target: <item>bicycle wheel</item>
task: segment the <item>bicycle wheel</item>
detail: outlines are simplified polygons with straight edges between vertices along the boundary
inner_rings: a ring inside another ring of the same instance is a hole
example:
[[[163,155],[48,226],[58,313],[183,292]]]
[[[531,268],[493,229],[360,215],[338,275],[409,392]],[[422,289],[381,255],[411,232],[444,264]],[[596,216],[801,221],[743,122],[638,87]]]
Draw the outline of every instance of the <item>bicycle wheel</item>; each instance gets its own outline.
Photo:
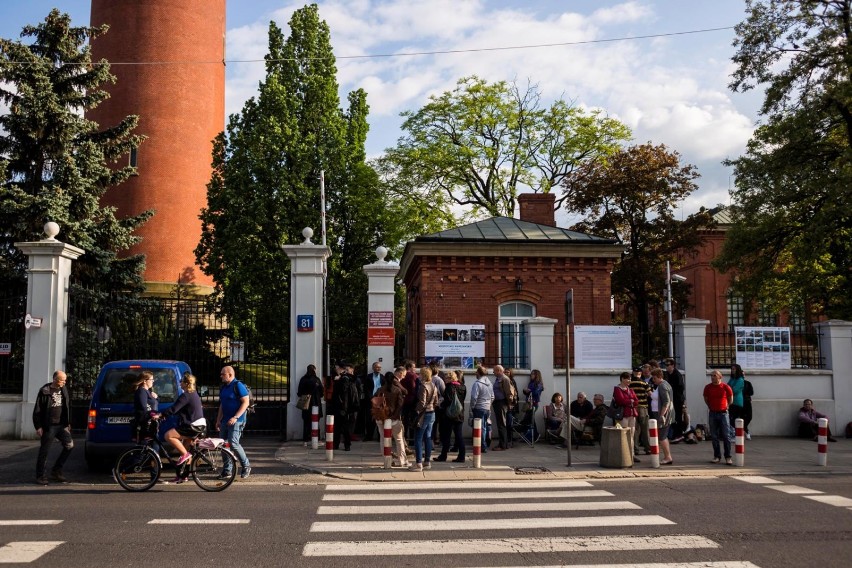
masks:
[[[141,448],[137,447],[127,451],[120,456],[113,469],[113,475],[116,481],[125,489],[129,491],[145,491],[152,487],[158,480],[161,469],[160,461],[150,448]]]
[[[225,489],[232,483],[236,476],[236,458],[230,451],[222,447],[208,450],[198,450],[193,454],[191,471],[194,481],[198,486],[206,491],[221,491]]]

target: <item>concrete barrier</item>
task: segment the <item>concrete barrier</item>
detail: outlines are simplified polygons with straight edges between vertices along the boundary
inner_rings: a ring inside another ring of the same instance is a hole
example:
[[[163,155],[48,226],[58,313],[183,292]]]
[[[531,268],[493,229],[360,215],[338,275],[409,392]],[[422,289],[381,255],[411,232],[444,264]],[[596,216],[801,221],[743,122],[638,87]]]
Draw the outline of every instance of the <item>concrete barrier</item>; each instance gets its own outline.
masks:
[[[603,427],[602,432],[600,458],[600,466],[607,468],[625,468],[632,467],[633,463],[633,457],[631,454],[629,437],[632,431],[631,429],[618,427]]]

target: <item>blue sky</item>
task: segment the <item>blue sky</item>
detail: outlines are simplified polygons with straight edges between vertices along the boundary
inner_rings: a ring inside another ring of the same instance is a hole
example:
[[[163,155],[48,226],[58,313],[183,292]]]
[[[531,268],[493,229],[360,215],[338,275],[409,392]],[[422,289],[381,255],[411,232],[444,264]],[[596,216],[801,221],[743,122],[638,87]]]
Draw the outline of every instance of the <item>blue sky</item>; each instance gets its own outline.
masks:
[[[565,0],[427,0],[319,0],[320,15],[330,24],[343,101],[348,90],[365,88],[371,108],[368,153],[375,157],[399,138],[400,112],[420,108],[429,96],[452,88],[459,77],[476,74],[489,81],[512,80],[537,82],[546,100],[561,97],[583,107],[599,108],[629,125],[634,133],[633,143],[664,143],[699,169],[699,190],[682,204],[682,212],[691,213],[701,207],[727,202],[731,171],[720,164],[723,159],[741,154],[757,120],[759,93],[739,94],[729,92],[733,29],[634,40],[598,42],[604,40],[731,27],[744,18],[743,0]],[[305,3],[279,0],[227,0],[227,60],[261,60],[266,51],[266,29],[271,19],[285,29],[291,13]],[[0,36],[16,39],[24,25],[41,21],[54,6],[70,14],[77,25],[89,24],[89,0],[0,0]],[[263,73],[263,62],[227,64],[226,107],[229,113],[238,112],[247,98],[255,94]],[[430,55],[346,59],[350,56],[396,53],[459,50],[579,42],[599,41],[577,45]]]

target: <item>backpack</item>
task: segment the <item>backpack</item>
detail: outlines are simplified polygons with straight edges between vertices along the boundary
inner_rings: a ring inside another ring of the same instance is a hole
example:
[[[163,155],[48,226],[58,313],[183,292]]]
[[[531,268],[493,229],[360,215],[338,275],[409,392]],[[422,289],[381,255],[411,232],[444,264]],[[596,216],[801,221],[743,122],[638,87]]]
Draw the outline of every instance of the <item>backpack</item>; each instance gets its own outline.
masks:
[[[342,374],[338,380],[340,383],[335,391],[334,395],[336,406],[340,414],[351,414],[357,412],[360,402],[360,398],[357,386],[354,382],[351,376],[347,374]]]
[[[452,394],[451,400],[445,411],[445,415],[449,418],[455,420],[459,420],[463,419],[464,411],[464,405],[460,402],[456,392],[454,390]]]
[[[390,417],[388,404],[384,393],[380,393],[371,398],[371,415],[374,420],[382,422]]]
[[[249,404],[246,410],[246,414],[254,414],[256,410],[256,406],[257,402],[255,397],[250,387],[244,383],[241,383],[236,377],[233,382],[233,386],[235,394],[239,393],[237,389],[238,384],[242,384],[247,391],[249,399]]]
[[[754,394],[754,390],[751,382],[747,380],[744,379],[744,387],[742,393],[745,397],[751,398]]]

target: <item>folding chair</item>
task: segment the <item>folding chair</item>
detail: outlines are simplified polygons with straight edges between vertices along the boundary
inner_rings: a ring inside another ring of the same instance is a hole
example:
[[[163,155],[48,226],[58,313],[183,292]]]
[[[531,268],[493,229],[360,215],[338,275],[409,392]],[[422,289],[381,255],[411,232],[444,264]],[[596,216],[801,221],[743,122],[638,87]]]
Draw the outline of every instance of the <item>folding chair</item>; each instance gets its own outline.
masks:
[[[525,408],[522,419],[514,423],[512,427],[513,432],[517,434],[521,439],[531,447],[538,441],[540,436],[535,424],[535,407],[528,403],[524,403]]]

